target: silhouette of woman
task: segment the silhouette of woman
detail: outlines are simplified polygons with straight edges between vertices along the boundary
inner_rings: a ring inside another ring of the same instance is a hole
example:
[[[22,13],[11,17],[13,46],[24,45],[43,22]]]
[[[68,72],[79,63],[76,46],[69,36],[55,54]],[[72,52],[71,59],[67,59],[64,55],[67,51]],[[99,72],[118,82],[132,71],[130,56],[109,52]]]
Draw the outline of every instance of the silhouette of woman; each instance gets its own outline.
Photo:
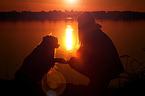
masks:
[[[77,57],[71,57],[69,61],[68,61],[71,67],[81,73],[90,78],[91,82],[87,88],[88,89],[90,89],[84,92],[88,92],[84,94],[87,95],[94,96],[98,95],[100,96],[104,95],[105,92],[104,92],[108,85],[111,79],[115,78],[116,77],[121,73],[125,71],[124,70],[118,54],[116,49],[113,43],[109,37],[100,29],[102,26],[96,23],[95,24],[95,19],[91,12],[84,12],[78,16],[78,30],[80,45],[80,47],[77,52]]]

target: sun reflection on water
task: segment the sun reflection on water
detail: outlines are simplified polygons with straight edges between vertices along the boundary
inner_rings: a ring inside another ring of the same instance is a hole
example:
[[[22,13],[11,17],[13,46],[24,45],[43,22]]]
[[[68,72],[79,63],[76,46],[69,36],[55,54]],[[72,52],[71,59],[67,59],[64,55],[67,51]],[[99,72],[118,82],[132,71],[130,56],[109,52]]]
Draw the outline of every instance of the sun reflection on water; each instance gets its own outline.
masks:
[[[66,46],[67,50],[72,50],[73,44],[73,39],[72,34],[73,30],[71,26],[69,25],[67,25],[66,32]]]

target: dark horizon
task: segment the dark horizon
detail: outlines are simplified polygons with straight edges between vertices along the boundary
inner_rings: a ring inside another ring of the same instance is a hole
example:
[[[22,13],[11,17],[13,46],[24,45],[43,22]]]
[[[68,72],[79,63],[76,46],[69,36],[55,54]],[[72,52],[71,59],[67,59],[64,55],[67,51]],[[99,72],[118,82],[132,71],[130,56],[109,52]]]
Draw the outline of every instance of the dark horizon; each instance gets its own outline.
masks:
[[[5,12],[0,12],[0,18],[1,22],[3,20],[33,20],[37,19],[39,20],[44,19],[42,20],[47,19],[65,19],[69,17],[71,17],[71,19],[76,19],[79,14],[85,11],[78,11],[70,10],[72,11],[65,10],[64,12],[62,11],[52,10],[54,11],[47,11],[49,12],[42,11],[38,12],[28,11],[23,11],[19,12],[15,11]],[[115,20],[144,20],[145,18],[145,12],[129,11],[91,11],[95,17],[95,19],[100,19],[104,20],[102,19]]]

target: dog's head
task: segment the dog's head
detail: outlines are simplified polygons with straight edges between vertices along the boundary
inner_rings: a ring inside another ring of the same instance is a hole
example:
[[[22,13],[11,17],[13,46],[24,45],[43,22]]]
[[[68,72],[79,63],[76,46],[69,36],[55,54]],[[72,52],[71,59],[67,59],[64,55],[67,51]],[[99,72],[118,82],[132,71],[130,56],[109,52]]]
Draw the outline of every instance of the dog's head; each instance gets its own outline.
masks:
[[[42,43],[46,46],[48,46],[52,48],[57,48],[61,45],[58,44],[58,39],[56,37],[47,35],[48,36],[43,37],[43,39]]]

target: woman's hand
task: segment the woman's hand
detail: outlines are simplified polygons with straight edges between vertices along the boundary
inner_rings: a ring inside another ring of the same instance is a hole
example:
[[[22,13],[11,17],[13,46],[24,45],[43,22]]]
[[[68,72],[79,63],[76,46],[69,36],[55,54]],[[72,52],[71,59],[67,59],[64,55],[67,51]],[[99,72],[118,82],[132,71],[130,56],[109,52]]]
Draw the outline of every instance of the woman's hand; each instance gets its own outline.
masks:
[[[77,57],[71,57],[68,62],[70,65],[70,66],[75,64],[79,63],[79,61]]]
[[[79,59],[76,57],[71,57],[69,61],[68,62],[70,66],[71,67],[77,71],[81,73],[82,73],[83,68],[83,64],[80,59]]]

